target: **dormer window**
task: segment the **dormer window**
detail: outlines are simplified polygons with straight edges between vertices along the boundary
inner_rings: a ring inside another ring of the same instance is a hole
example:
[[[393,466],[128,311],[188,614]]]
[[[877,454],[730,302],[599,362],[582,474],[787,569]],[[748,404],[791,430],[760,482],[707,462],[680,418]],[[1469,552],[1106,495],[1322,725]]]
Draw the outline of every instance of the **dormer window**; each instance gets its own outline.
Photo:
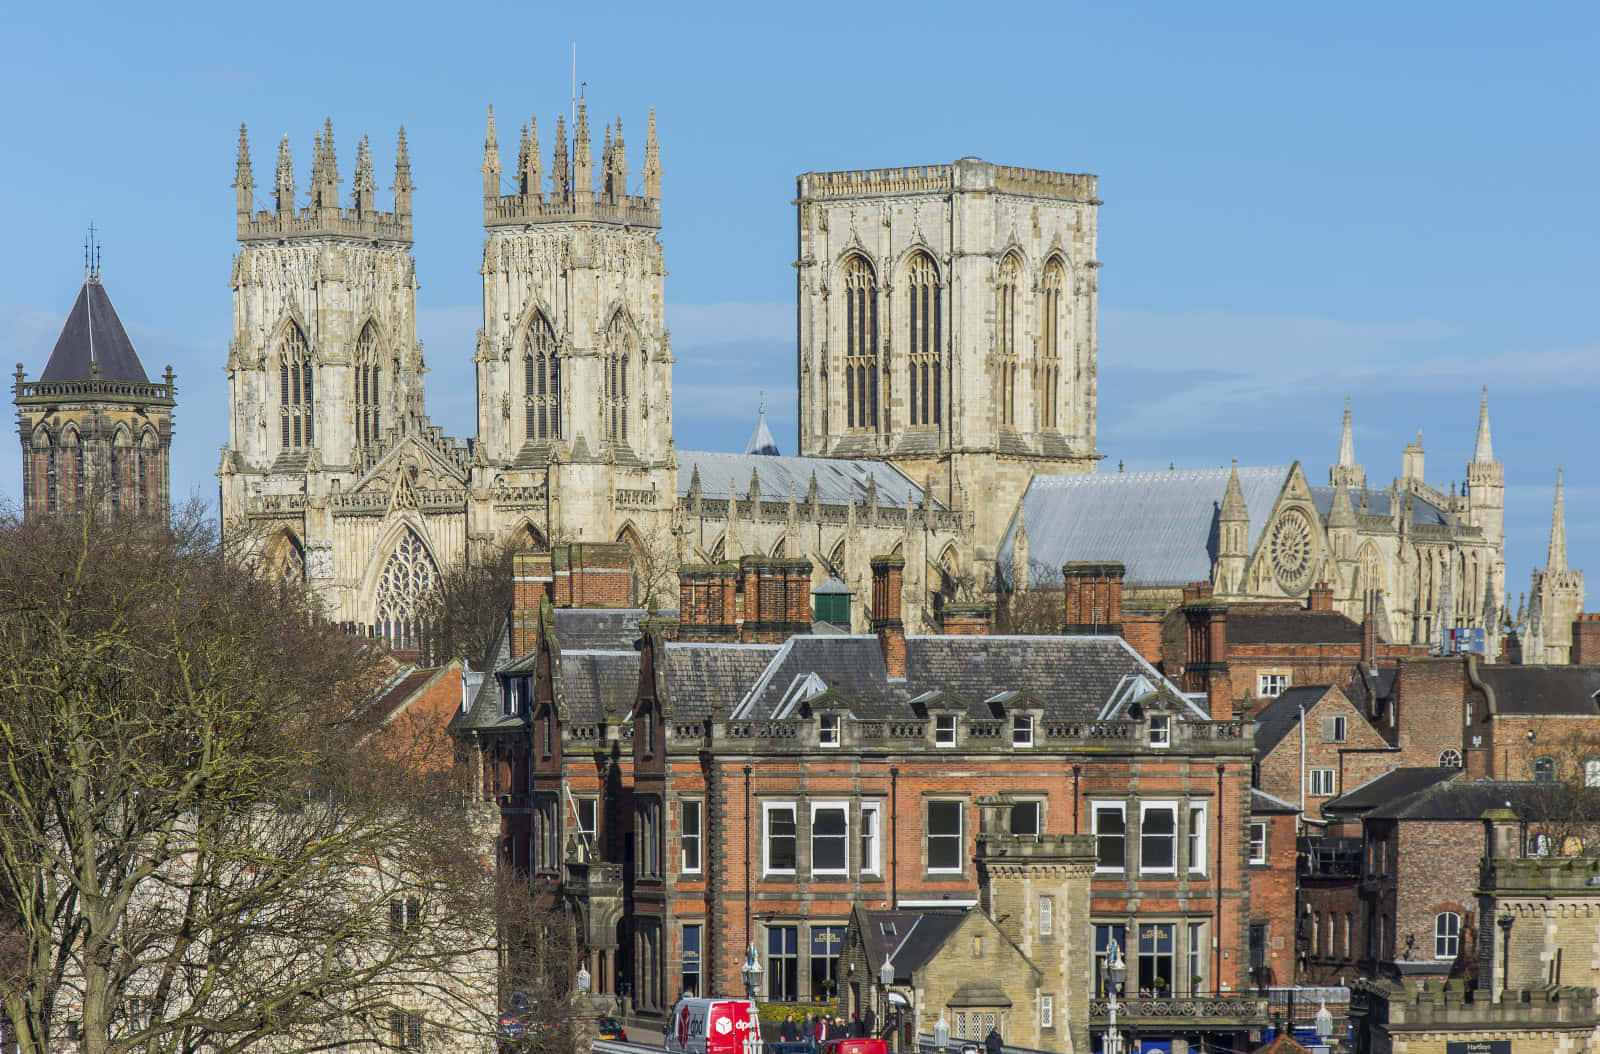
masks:
[[[837,714],[821,714],[819,718],[819,741],[821,746],[830,747],[836,747],[840,745],[841,739],[841,717]]]
[[[1171,740],[1171,717],[1167,715],[1152,715],[1150,719],[1149,732],[1149,743],[1152,748],[1166,748],[1170,746]]]
[[[1012,741],[1014,747],[1032,747],[1034,743],[1034,716],[1027,714],[1014,714],[1012,721]]]
[[[952,747],[956,745],[956,714],[936,714],[935,719],[935,746],[940,747]]]

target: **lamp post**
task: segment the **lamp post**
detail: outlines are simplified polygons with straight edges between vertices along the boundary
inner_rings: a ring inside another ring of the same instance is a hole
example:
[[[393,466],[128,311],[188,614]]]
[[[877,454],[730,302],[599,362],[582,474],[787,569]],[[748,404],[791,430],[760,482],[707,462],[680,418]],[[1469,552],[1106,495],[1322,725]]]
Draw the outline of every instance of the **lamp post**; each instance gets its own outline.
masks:
[[[887,1022],[890,1008],[889,990],[895,979],[895,971],[892,959],[886,958],[880,968],[878,978],[881,991],[884,1020]],[[898,1012],[896,1016],[894,1042],[890,1049],[899,1052],[900,1033]]]
[[[1314,1054],[1325,1054],[1329,1051],[1331,1038],[1334,1030],[1332,1014],[1327,1008],[1324,999],[1320,1001],[1319,1009],[1315,1016],[1314,1025],[1317,1041],[1313,1048]]]
[[[934,1027],[934,1043],[942,1054],[948,1044],[950,1031],[950,1026],[945,1017],[943,1010],[941,1010],[940,1016]]]
[[[741,976],[745,985],[747,997],[753,1001],[757,1000],[763,972],[753,940],[748,948],[746,958],[740,969]]]
[[[1103,1048],[1104,1054],[1122,1054],[1121,1036],[1117,1029],[1117,1015],[1119,1008],[1118,996],[1126,976],[1126,969],[1118,943],[1113,939],[1108,950],[1105,968],[1106,977],[1109,989],[1109,1001],[1108,1005],[1109,1021]]]

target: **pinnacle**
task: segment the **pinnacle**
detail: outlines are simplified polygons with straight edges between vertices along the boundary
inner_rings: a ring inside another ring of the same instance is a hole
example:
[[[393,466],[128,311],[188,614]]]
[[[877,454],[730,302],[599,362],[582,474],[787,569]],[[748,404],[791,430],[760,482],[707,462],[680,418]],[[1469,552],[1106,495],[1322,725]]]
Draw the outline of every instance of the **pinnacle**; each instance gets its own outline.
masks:
[[[1485,384],[1482,390],[1479,421],[1473,461],[1476,463],[1490,464],[1494,461],[1487,403],[1487,389]]]
[[[1546,572],[1567,571],[1566,535],[1565,530],[1563,482],[1563,469],[1558,465],[1558,470],[1552,516],[1550,538],[1546,564]]]

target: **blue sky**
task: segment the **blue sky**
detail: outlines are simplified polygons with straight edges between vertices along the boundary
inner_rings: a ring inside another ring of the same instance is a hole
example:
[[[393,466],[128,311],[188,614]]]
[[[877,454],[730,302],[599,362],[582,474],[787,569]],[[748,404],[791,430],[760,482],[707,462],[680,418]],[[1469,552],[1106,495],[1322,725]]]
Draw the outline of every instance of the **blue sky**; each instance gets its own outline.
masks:
[[[239,122],[249,124],[258,183],[270,180],[277,138],[290,134],[303,191],[312,136],[331,115],[347,181],[360,134],[372,135],[377,169],[387,186],[396,127],[406,125],[416,184],[419,331],[428,351],[430,412],[451,434],[471,434],[481,223],[480,174],[484,108],[494,103],[511,164],[517,123],[536,112],[548,154],[556,115],[568,106],[572,43],[596,125],[620,114],[636,168],[649,106],[657,108],[664,167],[665,232],[679,446],[740,448],[763,389],[779,445],[794,450],[793,176],[807,170],[944,162],[966,156],[1101,176],[1100,446],[1109,470],[1302,461],[1312,482],[1325,481],[1346,392],[1352,396],[1358,457],[1375,483],[1398,475],[1401,447],[1421,429],[1433,483],[1460,479],[1472,449],[1480,385],[1488,384],[1497,452],[1507,468],[1509,585],[1515,595],[1544,561],[1556,465],[1566,465],[1570,561],[1600,570],[1600,454],[1580,437],[1600,386],[1594,185],[1600,157],[1592,113],[1600,8],[1587,4],[879,5],[452,5],[398,1],[380,5],[27,5],[8,14],[9,55],[0,69],[0,198],[8,218],[0,251],[0,345],[37,377],[80,281],[82,232],[91,219],[103,233],[105,282],[151,374],[172,362],[181,385],[173,490],[211,496],[225,416],[235,141]],[[16,454],[0,459],[0,497],[17,498]]]

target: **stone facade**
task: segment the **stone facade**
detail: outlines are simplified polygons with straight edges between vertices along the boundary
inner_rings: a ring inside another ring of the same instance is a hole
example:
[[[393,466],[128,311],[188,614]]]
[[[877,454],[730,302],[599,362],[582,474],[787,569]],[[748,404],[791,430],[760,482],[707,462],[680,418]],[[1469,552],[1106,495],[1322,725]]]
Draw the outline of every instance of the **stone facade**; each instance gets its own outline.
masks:
[[[942,166],[806,173],[797,179],[798,228],[799,392],[802,451],[811,455],[883,457],[919,481],[926,479],[942,502],[976,509],[979,551],[991,553],[1018,497],[1034,473],[1092,472],[1096,463],[1097,180],[1094,176],[1014,168],[967,158]]]

